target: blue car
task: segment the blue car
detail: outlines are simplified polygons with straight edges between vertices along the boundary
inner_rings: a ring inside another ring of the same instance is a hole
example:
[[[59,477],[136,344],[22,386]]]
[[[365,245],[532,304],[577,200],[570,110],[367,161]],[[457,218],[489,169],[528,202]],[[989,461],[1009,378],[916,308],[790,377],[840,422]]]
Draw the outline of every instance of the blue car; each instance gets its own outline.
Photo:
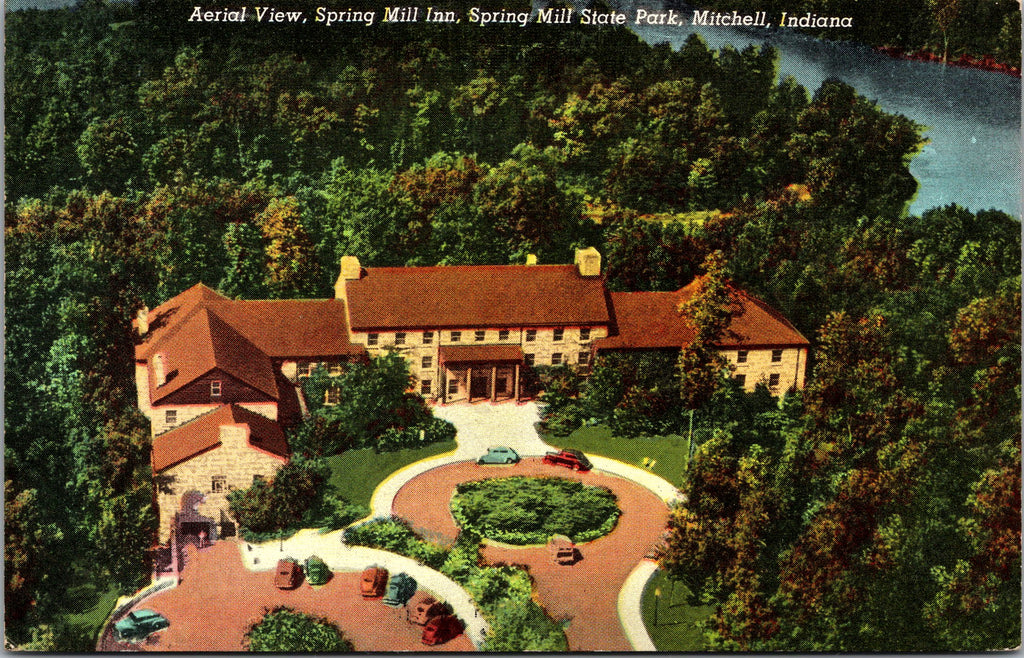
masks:
[[[520,456],[511,448],[502,446],[489,447],[487,453],[478,459],[478,464],[511,464],[520,462]]]
[[[116,641],[140,641],[150,634],[168,627],[170,622],[161,615],[151,610],[142,609],[131,612],[123,619],[115,623],[114,636]]]
[[[393,607],[397,607],[404,606],[412,597],[416,593],[417,587],[416,580],[404,572],[391,576],[387,589],[382,602],[386,605]]]

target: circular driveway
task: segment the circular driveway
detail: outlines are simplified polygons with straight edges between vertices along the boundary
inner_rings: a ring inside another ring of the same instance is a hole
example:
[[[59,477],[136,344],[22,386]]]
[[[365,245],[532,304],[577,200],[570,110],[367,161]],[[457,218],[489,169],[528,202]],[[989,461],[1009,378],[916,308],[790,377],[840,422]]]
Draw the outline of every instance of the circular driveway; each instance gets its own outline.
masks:
[[[134,650],[182,652],[234,652],[243,650],[244,635],[252,623],[259,620],[268,608],[287,606],[301,612],[327,618],[338,625],[358,652],[399,651],[475,651],[474,646],[464,633],[444,644],[431,647],[421,643],[422,628],[406,621],[406,607],[391,608],[376,600],[363,599],[359,592],[360,572],[336,572],[327,584],[315,589],[304,582],[295,590],[280,590],[273,585],[274,570],[252,571],[244,567],[236,541],[222,540],[207,548],[191,553],[179,585],[146,598],[134,609],[151,609],[170,619],[170,627],[152,635],[139,645],[114,642],[110,636],[114,624],[109,625],[101,645],[103,651]]]
[[[644,555],[660,538],[668,520],[668,508],[665,502],[645,487],[626,479],[597,472],[581,473],[543,464],[539,458],[527,458],[513,466],[480,466],[471,461],[438,467],[412,478],[396,494],[392,508],[394,514],[410,521],[416,528],[454,538],[459,530],[447,507],[458,483],[466,481],[513,476],[549,476],[562,477],[608,488],[616,495],[622,514],[615,529],[609,535],[580,546],[583,559],[571,566],[555,566],[544,547],[510,548],[486,545],[482,554],[489,563],[511,563],[527,566],[535,582],[539,602],[555,620],[566,624],[565,630],[571,651],[633,651],[620,622],[617,603],[622,586]]]

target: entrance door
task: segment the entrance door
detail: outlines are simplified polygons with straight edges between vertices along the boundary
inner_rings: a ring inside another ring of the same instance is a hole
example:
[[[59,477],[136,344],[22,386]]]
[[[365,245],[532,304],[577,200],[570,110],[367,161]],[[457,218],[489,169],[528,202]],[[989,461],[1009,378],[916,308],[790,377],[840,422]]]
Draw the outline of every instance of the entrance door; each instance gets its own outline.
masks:
[[[470,399],[481,398],[487,398],[490,396],[489,385],[489,378],[486,376],[479,377],[475,376],[472,379],[470,389]]]

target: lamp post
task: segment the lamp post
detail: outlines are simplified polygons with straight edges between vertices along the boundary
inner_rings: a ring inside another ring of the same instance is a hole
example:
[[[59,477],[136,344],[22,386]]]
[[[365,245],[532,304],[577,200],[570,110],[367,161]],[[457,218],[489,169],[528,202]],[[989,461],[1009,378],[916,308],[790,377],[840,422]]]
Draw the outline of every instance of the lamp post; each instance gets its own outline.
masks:
[[[656,588],[654,593],[655,601],[654,606],[653,625],[656,626],[658,625],[658,610],[660,599],[661,592],[660,588]]]

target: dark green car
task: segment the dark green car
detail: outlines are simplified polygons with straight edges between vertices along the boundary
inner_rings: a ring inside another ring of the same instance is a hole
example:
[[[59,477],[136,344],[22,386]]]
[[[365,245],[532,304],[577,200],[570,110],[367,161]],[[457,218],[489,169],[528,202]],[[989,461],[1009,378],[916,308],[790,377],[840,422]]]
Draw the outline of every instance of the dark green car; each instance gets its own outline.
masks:
[[[152,633],[168,627],[170,622],[161,615],[151,610],[143,609],[131,612],[123,619],[115,623],[114,632],[114,638],[118,641],[140,641]]]
[[[392,576],[388,584],[387,590],[382,603],[393,607],[397,607],[405,605],[415,593],[417,589],[417,584],[414,578],[404,573],[400,573]]]

